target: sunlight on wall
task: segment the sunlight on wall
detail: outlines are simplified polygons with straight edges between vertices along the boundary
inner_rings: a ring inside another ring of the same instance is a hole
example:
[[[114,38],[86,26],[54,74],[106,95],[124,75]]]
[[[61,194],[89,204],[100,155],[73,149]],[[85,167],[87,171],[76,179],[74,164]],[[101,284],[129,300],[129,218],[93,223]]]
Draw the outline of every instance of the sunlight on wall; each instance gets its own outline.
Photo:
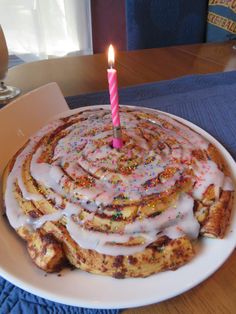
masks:
[[[90,6],[90,1],[84,0],[1,0],[0,20],[6,37],[8,46],[10,53],[27,56],[28,55],[36,59],[49,58],[55,56],[62,56],[72,52],[80,54],[87,54],[92,53],[91,19]]]

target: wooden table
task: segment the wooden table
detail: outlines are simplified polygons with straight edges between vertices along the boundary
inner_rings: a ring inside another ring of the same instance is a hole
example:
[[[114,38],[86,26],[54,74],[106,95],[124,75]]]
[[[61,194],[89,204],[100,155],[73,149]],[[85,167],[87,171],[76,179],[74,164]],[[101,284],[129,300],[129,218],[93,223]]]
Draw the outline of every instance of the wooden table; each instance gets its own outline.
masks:
[[[121,52],[117,53],[117,58],[116,67],[118,71],[119,79],[119,87],[155,81],[170,79],[189,74],[211,73],[225,71],[236,70],[236,51],[232,47],[235,42],[229,42],[222,44],[202,44],[187,46],[179,46],[166,48],[127,52]],[[8,84],[12,84],[21,88],[23,92],[28,91],[47,82],[56,81],[60,86],[65,96],[99,91],[107,88],[106,68],[107,66],[106,56],[102,54],[92,56],[86,56],[61,58],[31,63],[18,66],[9,70],[7,81]],[[142,313],[146,314],[157,313],[167,314],[172,313],[190,314],[209,313],[219,314],[230,313],[236,313],[236,251],[232,255],[224,265],[213,275],[208,279],[193,289],[179,296],[167,301],[157,304],[140,308],[125,310],[123,313],[127,314]]]
[[[185,75],[192,74],[206,73],[227,71],[236,69],[236,50],[232,49],[233,41],[223,44],[201,44],[197,45],[181,46],[125,52],[118,52],[116,56],[116,62],[115,66],[118,71],[119,87],[127,86],[149,82],[170,79]],[[46,83],[54,81],[58,83],[62,90],[65,96],[87,93],[107,89],[107,75],[106,71],[107,65],[107,57],[104,53],[90,56],[68,57],[52,59],[29,63],[16,66],[10,69],[5,82],[10,85],[14,85],[21,88],[24,93]]]

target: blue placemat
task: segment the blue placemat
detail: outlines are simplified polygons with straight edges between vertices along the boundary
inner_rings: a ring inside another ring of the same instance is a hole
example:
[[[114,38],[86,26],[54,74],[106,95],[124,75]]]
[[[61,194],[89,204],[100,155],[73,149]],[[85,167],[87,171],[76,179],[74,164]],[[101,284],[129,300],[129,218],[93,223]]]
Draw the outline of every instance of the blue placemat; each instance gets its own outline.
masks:
[[[9,61],[8,68],[10,68],[17,65],[24,63],[24,60],[23,60],[19,57],[15,55],[9,55]]]
[[[205,75],[197,75],[189,76],[173,80],[159,82],[126,88],[119,89],[120,103],[125,104],[150,107],[165,111],[185,118],[206,130],[225,146],[235,159],[236,157],[236,71],[231,72]],[[118,313],[118,310],[92,310],[73,307],[59,304],[37,297],[18,288],[1,278],[0,279],[0,314],[5,314],[9,313],[14,314],[29,313],[40,314],[63,313],[76,314],[93,314],[97,313],[108,314]],[[66,98],[70,106],[73,109],[81,106],[99,104],[107,104],[109,99],[108,91],[90,94],[70,97]]]
[[[102,310],[88,309],[70,306],[65,305],[57,303],[38,297],[27,292],[21,289],[16,287],[2,278],[0,276],[0,314],[117,314],[121,311],[117,310]]]

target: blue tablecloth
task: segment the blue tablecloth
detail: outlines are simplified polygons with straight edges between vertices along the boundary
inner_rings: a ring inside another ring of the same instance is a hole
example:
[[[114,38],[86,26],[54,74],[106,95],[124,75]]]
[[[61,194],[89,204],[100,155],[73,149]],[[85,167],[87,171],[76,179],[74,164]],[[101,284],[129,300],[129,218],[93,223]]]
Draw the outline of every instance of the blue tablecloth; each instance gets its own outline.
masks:
[[[225,146],[235,159],[236,157],[236,71],[231,72],[206,75],[194,75],[172,80],[120,89],[120,103],[139,106],[144,106],[159,109],[185,118],[206,130]],[[5,314],[9,313],[13,314],[30,313],[40,314],[81,313],[85,314],[104,313],[118,313],[118,310],[94,310],[84,309],[57,304],[41,298],[32,295],[14,286],[0,277],[0,313]],[[107,91],[92,94],[69,97],[66,99],[72,109],[81,106],[99,104],[106,104],[109,100]]]

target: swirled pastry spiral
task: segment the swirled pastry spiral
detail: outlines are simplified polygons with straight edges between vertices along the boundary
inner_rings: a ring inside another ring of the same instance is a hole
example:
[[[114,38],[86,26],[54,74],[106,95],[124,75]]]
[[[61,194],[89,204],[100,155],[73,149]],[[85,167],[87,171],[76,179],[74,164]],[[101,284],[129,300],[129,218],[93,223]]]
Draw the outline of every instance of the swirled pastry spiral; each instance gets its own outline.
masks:
[[[27,243],[28,251],[35,264],[49,273],[59,269],[68,261],[76,267],[92,273],[109,275],[117,278],[132,277],[144,277],[157,272],[177,268],[189,261],[194,255],[193,241],[197,239],[199,235],[223,238],[228,223],[232,206],[233,185],[225,163],[216,148],[200,135],[181,123],[165,114],[123,107],[121,111],[123,146],[121,150],[111,148],[112,128],[110,110],[102,108],[82,111],[51,123],[34,135],[10,161],[4,175],[4,198],[7,216],[11,225]]]

